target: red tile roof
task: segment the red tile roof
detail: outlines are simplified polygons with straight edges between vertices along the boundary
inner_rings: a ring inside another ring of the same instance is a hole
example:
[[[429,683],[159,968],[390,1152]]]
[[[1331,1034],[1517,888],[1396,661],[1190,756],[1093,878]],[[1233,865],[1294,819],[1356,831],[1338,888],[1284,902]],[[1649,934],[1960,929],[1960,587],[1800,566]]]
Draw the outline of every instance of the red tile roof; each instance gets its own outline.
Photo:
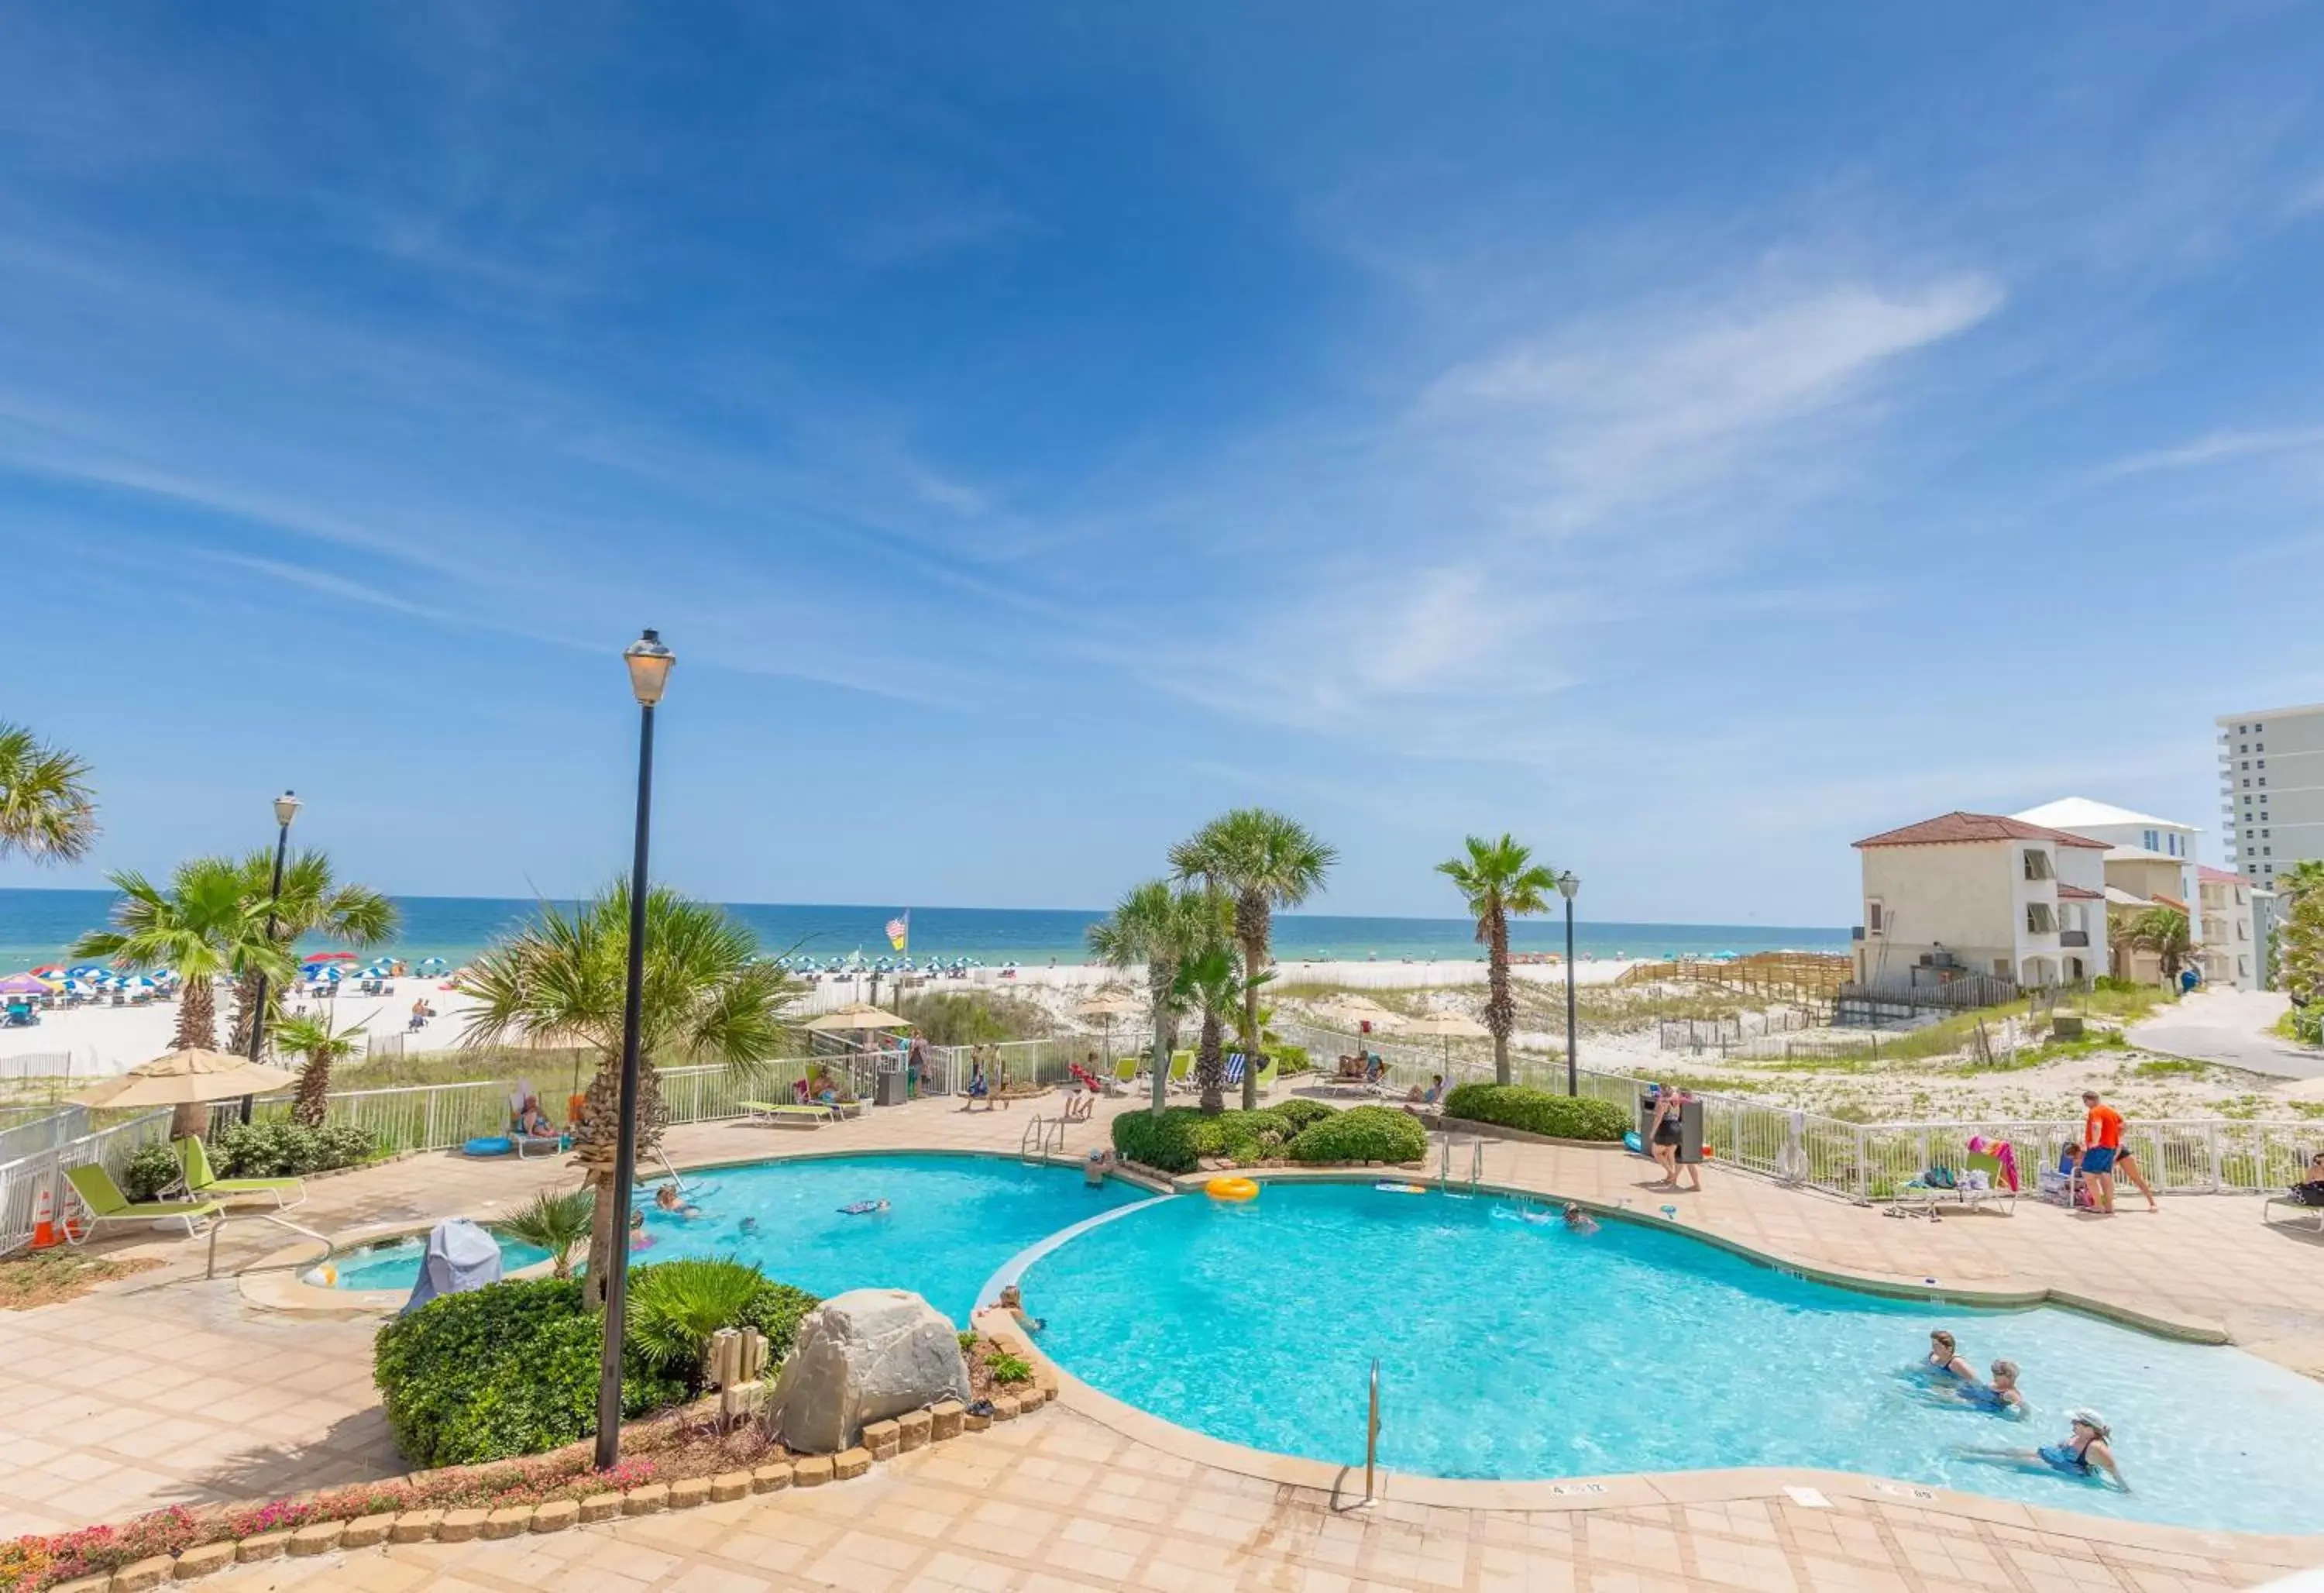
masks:
[[[2199,866],[2199,879],[2204,883],[2235,884],[2249,885],[2255,883],[2247,877],[2233,872],[2216,869],[2207,866]]]
[[[1937,818],[1870,837],[1853,843],[1856,847],[1987,842],[2004,840],[2039,840],[2087,848],[2107,849],[2112,844],[2006,817],[1955,810]]]
[[[2086,889],[2060,882],[2056,887],[2056,895],[2062,900],[2105,900],[2103,892]]]
[[[2174,897],[2160,893],[2155,893],[2151,898],[2154,903],[2175,910],[2184,915],[2188,911],[2187,903]]]

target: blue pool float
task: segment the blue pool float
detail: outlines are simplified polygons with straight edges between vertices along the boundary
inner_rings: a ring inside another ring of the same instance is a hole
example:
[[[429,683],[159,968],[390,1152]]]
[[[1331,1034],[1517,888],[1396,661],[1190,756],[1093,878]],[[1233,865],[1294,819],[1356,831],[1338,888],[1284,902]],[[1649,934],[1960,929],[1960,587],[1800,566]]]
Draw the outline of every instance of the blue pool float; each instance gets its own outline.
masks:
[[[1624,1134],[1622,1142],[1626,1148],[1634,1153],[1644,1153],[1644,1144],[1638,1133],[1632,1131]]]
[[[507,1155],[513,1153],[514,1147],[512,1140],[507,1135],[487,1135],[470,1139],[462,1146],[463,1153],[474,1157],[491,1157]]]

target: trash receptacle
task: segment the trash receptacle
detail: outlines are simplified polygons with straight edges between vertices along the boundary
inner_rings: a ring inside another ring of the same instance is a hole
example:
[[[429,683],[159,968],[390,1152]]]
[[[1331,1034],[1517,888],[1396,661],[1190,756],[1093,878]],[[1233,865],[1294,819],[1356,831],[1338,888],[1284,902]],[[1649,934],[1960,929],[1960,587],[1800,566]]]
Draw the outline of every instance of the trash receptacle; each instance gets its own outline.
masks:
[[[874,1101],[878,1107],[901,1106],[908,1100],[908,1079],[902,1069],[883,1069],[876,1077]]]

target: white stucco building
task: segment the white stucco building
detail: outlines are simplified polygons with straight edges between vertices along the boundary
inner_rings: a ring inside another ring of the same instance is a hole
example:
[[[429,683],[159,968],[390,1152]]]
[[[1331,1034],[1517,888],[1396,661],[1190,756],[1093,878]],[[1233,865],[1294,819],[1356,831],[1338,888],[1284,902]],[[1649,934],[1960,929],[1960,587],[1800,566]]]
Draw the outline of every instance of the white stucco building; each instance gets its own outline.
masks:
[[[2024,987],[2095,977],[2106,969],[2105,840],[2008,817],[1958,811],[1858,840],[1862,869],[1864,917],[1856,947],[1858,983],[1887,986],[1934,983],[1966,973],[2006,979]]]
[[[2201,953],[2207,935],[2199,905],[2198,828],[2083,797],[2066,797],[2016,813],[2015,819],[2107,842],[2105,882],[2116,911],[2133,914],[2151,905],[2172,908],[2187,917],[2197,965],[2209,972]],[[2138,968],[2107,968],[2102,949],[2098,970],[2144,980],[2160,978],[2159,962],[2142,953]]]
[[[2198,869],[2203,940],[2198,958],[2207,985],[2246,990],[2259,988],[2264,964],[2264,945],[2259,932],[2255,897],[2258,894],[2247,875],[2205,866]]]
[[[2294,862],[2324,858],[2324,704],[2224,715],[2217,720],[2228,862],[2258,888],[2272,892],[2281,873]]]

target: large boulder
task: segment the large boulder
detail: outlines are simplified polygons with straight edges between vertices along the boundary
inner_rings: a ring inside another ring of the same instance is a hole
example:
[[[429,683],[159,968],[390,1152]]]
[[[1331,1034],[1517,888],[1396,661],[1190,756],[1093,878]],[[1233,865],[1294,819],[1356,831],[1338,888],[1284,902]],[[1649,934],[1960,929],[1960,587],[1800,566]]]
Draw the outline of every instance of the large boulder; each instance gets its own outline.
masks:
[[[789,1449],[804,1453],[833,1453],[855,1445],[863,1426],[949,1399],[968,1403],[971,1397],[968,1372],[954,1325],[917,1294],[899,1290],[870,1289],[848,1292],[826,1300],[801,1320],[794,1349],[782,1366],[770,1401],[776,1412],[777,1435]]]

